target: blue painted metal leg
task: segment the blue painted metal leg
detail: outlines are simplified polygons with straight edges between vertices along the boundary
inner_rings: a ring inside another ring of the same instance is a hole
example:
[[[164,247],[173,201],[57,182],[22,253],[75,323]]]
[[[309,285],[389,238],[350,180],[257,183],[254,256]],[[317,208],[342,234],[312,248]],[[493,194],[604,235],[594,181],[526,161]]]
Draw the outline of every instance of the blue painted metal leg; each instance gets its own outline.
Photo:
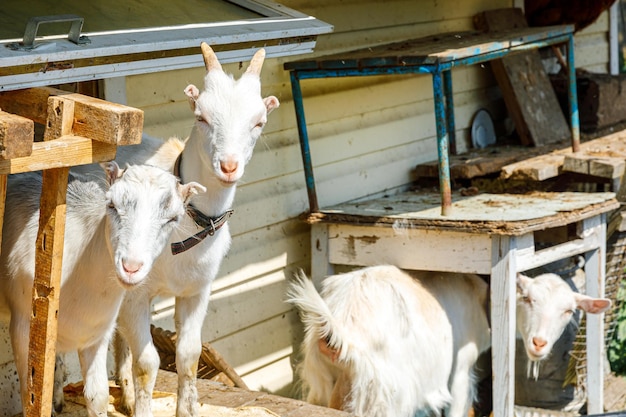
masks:
[[[456,139],[455,121],[454,112],[453,93],[452,84],[452,77],[451,70],[443,71],[443,84],[445,97],[446,107],[446,114],[447,130],[449,137],[449,150],[451,154],[455,155],[457,154]]]
[[[314,213],[319,212],[319,208],[316,191],[310,150],[303,103],[302,94],[300,86],[300,82],[295,71],[290,72],[293,99],[297,123],[303,163],[306,184],[309,202],[310,213]]]
[[[448,155],[448,138],[446,130],[446,113],[444,103],[444,95],[442,87],[442,77],[441,72],[437,71],[432,73],[433,82],[434,104],[435,115],[437,135],[438,155],[439,161],[439,174],[440,190],[442,203],[441,212],[443,216],[450,214],[451,204],[451,191]]]
[[[569,90],[568,95],[572,138],[572,148],[573,152],[578,152],[580,149],[580,136],[579,115],[577,95],[577,88],[576,73],[574,55],[574,38],[572,33],[569,38],[567,45],[568,78]]]

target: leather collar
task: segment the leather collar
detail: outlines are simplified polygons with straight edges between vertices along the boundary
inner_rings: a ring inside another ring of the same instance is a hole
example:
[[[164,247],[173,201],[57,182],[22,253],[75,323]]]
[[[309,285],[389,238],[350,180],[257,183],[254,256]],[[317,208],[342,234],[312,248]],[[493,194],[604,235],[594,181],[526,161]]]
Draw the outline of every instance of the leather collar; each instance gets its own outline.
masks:
[[[192,204],[188,204],[186,213],[193,219],[197,226],[202,228],[203,230],[184,240],[179,242],[175,242],[171,244],[171,251],[173,255],[179,254],[197,245],[208,236],[213,236],[217,230],[224,226],[233,213],[232,209],[228,210],[224,213],[216,217],[211,217],[207,216],[194,207]],[[174,165],[173,174],[182,179],[180,175],[180,164],[182,157],[182,152],[176,160]]]

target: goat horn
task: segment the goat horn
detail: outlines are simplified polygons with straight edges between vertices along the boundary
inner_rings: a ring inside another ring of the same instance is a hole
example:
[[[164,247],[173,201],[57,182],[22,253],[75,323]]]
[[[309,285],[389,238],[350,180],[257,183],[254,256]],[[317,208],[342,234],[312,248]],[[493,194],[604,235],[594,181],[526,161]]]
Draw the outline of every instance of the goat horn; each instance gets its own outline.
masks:
[[[214,52],[210,46],[206,43],[202,41],[201,48],[203,57],[207,71],[209,71],[213,69],[218,70],[222,70],[221,64],[219,62]]]
[[[260,75],[261,70],[265,57],[265,50],[262,48],[255,53],[250,62],[249,66],[246,71],[246,73]]]

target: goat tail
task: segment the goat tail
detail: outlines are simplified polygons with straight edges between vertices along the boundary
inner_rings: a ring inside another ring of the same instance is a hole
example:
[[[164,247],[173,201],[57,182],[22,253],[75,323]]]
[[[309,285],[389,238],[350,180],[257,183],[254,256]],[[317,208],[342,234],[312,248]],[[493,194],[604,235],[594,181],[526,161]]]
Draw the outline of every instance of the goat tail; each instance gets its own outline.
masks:
[[[326,340],[329,348],[340,351],[345,340],[342,336],[342,327],[340,323],[336,321],[328,306],[315,287],[312,281],[300,270],[295,279],[290,284],[287,294],[287,302],[297,307],[301,314],[301,318],[304,325],[307,335],[315,330],[311,337],[315,337],[317,340],[322,339]]]
[[[332,361],[329,357],[320,351],[320,340],[324,340],[327,347],[345,356],[346,348],[342,349],[344,340],[341,330],[342,326],[338,325],[325,301],[317,291],[313,283],[301,270],[289,285],[286,302],[292,304],[300,311],[301,319],[304,325],[304,340],[301,348],[303,357],[302,361],[298,366],[298,374],[301,378],[302,398],[310,403],[329,407],[331,400],[334,385],[340,371],[337,363]]]

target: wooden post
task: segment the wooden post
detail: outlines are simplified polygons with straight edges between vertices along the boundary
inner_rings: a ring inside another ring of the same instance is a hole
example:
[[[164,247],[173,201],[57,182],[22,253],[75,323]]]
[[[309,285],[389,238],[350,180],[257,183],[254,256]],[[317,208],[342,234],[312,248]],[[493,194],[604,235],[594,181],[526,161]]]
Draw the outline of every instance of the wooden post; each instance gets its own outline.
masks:
[[[28,360],[29,372],[27,381],[29,400],[24,406],[26,417],[49,417],[51,413],[57,333],[57,326],[64,240],[66,209],[66,194],[69,172],[68,167],[43,170],[43,178],[40,208],[39,230],[37,237],[35,253],[35,273],[32,297],[32,313],[30,327],[29,356]],[[48,102],[48,123],[47,128],[54,135],[46,135],[47,141],[56,135],[60,136],[71,134],[74,115],[74,102],[58,97],[49,97]]]
[[[6,202],[6,198],[7,182],[8,176],[6,175],[0,174],[0,248],[1,246],[1,242],[3,226],[5,208]]]

